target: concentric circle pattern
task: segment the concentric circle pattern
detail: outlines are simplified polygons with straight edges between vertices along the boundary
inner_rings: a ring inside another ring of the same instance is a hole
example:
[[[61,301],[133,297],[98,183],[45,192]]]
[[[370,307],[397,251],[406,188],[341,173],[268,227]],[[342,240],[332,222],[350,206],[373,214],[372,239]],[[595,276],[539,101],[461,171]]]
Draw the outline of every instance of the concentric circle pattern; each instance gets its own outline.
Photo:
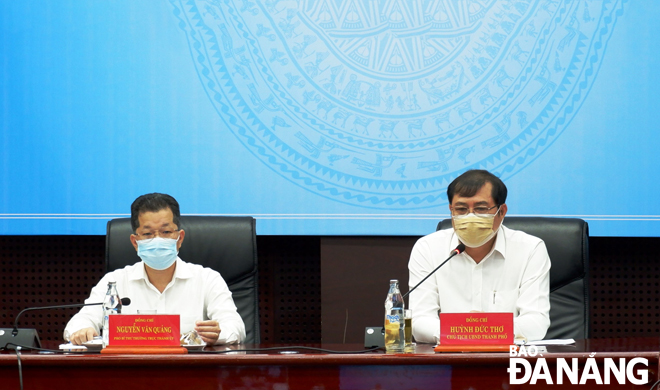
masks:
[[[541,0],[403,1],[333,0],[267,1],[173,0],[174,12],[189,40],[192,57],[200,79],[226,127],[217,131],[232,131],[251,152],[281,176],[321,196],[350,204],[373,208],[412,209],[442,204],[447,183],[468,168],[489,169],[505,179],[534,160],[562,133],[587,97],[617,17],[622,13],[624,1]]]

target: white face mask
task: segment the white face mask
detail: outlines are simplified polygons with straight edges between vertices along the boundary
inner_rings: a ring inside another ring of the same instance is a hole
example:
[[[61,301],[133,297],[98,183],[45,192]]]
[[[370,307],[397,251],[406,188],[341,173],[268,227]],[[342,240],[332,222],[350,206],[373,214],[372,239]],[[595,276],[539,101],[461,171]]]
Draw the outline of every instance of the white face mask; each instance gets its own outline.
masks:
[[[476,248],[482,246],[497,234],[497,230],[493,230],[494,218],[499,212],[499,207],[498,210],[495,214],[481,215],[477,215],[473,213],[461,216],[452,216],[455,231],[462,243],[471,248]]]

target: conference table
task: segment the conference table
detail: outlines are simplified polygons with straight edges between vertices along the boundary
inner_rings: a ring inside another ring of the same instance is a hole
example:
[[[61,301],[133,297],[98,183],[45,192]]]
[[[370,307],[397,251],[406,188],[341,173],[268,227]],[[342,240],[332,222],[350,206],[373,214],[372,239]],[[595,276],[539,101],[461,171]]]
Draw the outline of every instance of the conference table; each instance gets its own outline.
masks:
[[[531,384],[511,384],[509,375],[510,355],[502,352],[434,353],[432,345],[418,344],[414,353],[390,354],[381,350],[361,353],[365,349],[360,345],[338,344],[305,345],[305,347],[347,352],[338,354],[283,345],[256,345],[220,346],[178,355],[74,353],[56,354],[24,350],[19,353],[24,389],[121,389],[271,389],[275,390],[384,389],[511,389],[529,387]],[[574,345],[548,346],[543,356],[553,373],[558,359],[576,360],[581,371],[589,359],[595,361],[602,371],[605,360],[610,359],[616,362],[623,358],[627,363],[635,358],[647,359],[648,367],[647,383],[640,386],[627,381],[622,385],[599,385],[595,379],[588,379],[584,385],[572,385],[564,378],[564,385],[550,384],[541,379],[533,388],[553,388],[578,386],[582,388],[650,388],[659,378],[660,338],[578,339]],[[2,351],[0,355],[0,389],[19,389],[19,359],[14,351]],[[252,351],[257,348],[270,348],[281,346],[282,350]],[[534,361],[542,356],[525,357],[534,368]],[[45,348],[57,347],[46,343]],[[637,365],[636,369],[647,367]]]

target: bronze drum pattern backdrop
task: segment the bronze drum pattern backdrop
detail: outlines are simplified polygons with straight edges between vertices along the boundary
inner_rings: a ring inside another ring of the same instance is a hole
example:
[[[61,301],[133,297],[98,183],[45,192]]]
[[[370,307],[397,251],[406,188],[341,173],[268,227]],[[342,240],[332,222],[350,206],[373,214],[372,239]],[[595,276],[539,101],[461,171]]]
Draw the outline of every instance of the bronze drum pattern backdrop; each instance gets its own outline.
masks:
[[[449,181],[468,168],[490,169],[505,180],[545,152],[567,127],[589,93],[606,50],[606,45],[626,1],[537,0],[398,1],[334,0],[269,1],[171,0],[179,26],[186,34],[199,79],[226,127],[217,131],[231,131],[253,155],[283,177],[323,197],[367,208],[412,209],[444,204],[443,192]]]

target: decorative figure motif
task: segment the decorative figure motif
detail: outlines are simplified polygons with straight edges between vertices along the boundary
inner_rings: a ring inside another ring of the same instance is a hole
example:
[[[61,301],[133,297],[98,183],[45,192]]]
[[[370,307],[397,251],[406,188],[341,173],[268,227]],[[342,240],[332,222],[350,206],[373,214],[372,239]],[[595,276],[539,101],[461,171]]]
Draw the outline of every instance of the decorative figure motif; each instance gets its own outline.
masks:
[[[627,0],[594,1],[574,0],[467,0],[463,1],[339,0],[170,0],[178,23],[187,36],[197,73],[226,127],[209,131],[231,131],[252,153],[285,178],[324,197],[364,207],[409,209],[435,206],[446,203],[443,192],[448,182],[468,168],[486,168],[505,179],[530,163],[562,133],[589,94],[610,37]]]

